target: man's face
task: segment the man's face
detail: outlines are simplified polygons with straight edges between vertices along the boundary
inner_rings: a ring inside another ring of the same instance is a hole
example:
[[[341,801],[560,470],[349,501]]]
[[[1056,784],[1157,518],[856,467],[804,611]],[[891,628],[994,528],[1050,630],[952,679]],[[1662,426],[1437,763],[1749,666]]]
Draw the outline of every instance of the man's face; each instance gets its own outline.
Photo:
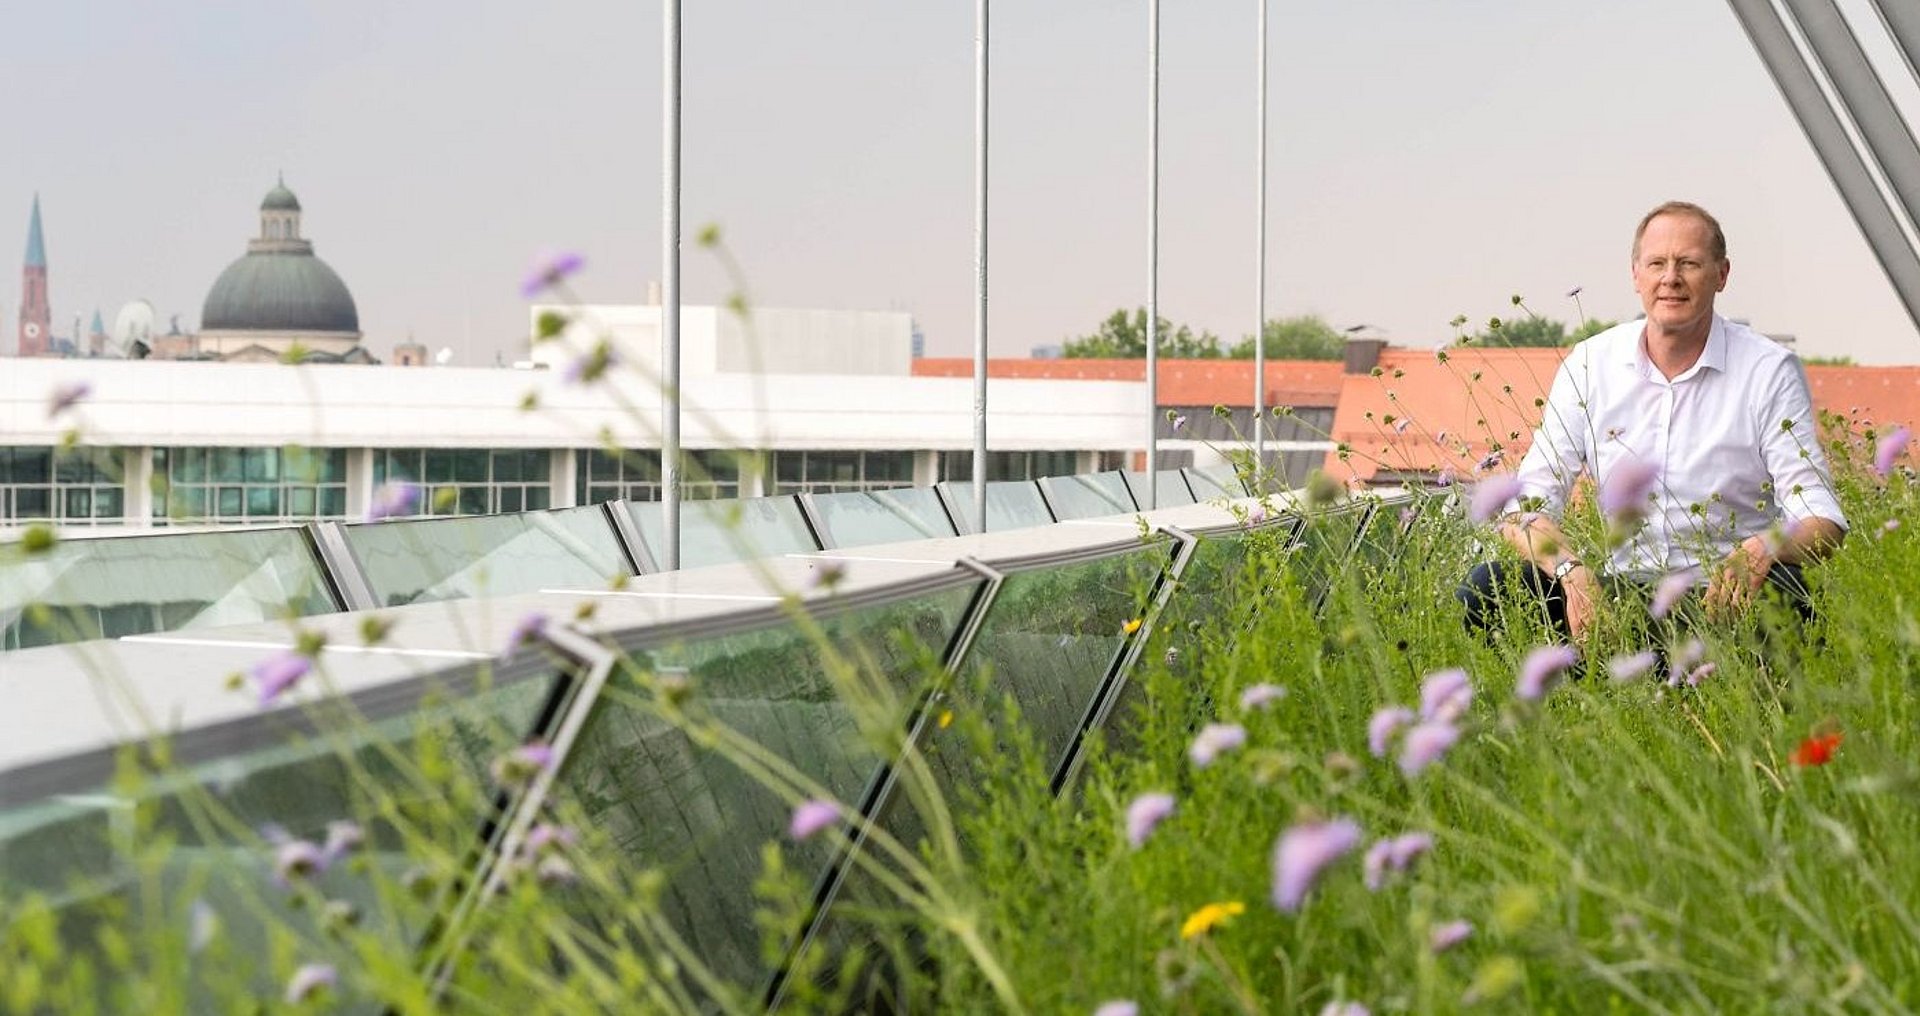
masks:
[[[1731,262],[1714,258],[1711,229],[1697,217],[1684,214],[1665,214],[1649,222],[1638,244],[1631,272],[1649,324],[1657,326],[1664,332],[1687,334],[1697,330],[1702,336],[1710,325],[1715,295],[1727,286]]]

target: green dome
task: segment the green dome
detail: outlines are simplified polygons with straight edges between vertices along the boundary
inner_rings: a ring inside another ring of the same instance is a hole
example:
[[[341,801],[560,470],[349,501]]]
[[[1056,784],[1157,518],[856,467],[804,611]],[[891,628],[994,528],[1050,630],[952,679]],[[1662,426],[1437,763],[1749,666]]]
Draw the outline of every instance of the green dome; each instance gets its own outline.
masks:
[[[277,183],[275,187],[267,193],[260,206],[262,211],[276,210],[289,211],[300,211],[301,207],[297,198],[291,190],[285,187],[284,183]]]
[[[330,267],[310,253],[254,251],[230,264],[217,279],[203,304],[201,329],[285,332],[359,332],[356,305],[346,285]]]

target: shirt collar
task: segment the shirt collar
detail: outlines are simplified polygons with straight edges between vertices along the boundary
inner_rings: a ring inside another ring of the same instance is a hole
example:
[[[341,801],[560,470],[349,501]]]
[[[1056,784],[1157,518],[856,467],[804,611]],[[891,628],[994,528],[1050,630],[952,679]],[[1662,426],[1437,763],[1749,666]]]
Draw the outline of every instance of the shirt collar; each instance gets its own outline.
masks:
[[[1712,317],[1709,334],[1704,349],[1695,364],[1672,381],[1677,383],[1693,376],[1706,367],[1725,374],[1728,341],[1727,323],[1723,317],[1716,313]],[[1624,362],[1639,371],[1643,376],[1651,378],[1659,375],[1645,353],[1645,324],[1643,320],[1627,352]]]

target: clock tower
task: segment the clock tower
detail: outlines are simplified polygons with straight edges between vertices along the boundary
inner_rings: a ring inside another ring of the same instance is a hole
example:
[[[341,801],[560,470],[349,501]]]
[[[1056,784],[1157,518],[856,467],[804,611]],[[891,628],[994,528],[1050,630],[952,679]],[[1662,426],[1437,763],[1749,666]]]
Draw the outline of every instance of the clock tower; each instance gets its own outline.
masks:
[[[36,193],[32,210],[23,275],[18,351],[20,356],[45,356],[51,346],[51,312],[48,298],[47,267],[39,203]]]

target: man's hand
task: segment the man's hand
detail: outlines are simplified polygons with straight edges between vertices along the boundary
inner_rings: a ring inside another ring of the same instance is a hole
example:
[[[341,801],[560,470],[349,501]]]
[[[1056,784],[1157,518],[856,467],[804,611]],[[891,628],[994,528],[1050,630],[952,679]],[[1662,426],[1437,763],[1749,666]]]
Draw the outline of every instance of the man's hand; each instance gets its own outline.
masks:
[[[1765,583],[1769,572],[1778,559],[1775,551],[1763,534],[1757,534],[1744,540],[1713,574],[1705,595],[1705,604],[1710,617],[1729,619],[1744,611]]]
[[[1584,643],[1590,631],[1596,615],[1600,592],[1599,582],[1592,570],[1582,564],[1568,572],[1561,581],[1565,600],[1566,616],[1571,633],[1576,643]]]

